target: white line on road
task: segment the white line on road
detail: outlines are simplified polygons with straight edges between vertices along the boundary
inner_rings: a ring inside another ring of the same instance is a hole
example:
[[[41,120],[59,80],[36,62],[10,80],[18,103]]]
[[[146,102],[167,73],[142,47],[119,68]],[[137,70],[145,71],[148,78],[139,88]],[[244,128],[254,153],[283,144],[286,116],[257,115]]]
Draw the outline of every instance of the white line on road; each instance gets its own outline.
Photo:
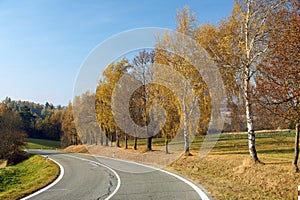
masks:
[[[202,191],[199,187],[192,182],[184,178],[183,177],[171,172],[155,167],[148,165],[143,164],[131,161],[129,161],[113,158],[102,156],[88,154],[91,156],[95,156],[96,157],[109,159],[114,160],[116,160],[129,163],[139,165],[148,168],[160,171],[161,172],[168,174],[182,181],[194,189],[198,194],[202,200],[209,200],[209,198],[206,194],[206,193]]]
[[[91,160],[87,159],[74,156],[70,155],[64,155],[66,156],[74,158],[85,161],[95,163],[97,165],[99,165],[113,172],[117,178],[118,183],[117,184],[116,189],[104,200],[108,200],[116,194],[119,189],[121,185],[121,181],[120,177],[117,173],[116,171],[109,167],[101,163]]]
[[[22,200],[26,200],[31,198],[49,189],[59,182],[62,178],[64,175],[64,169],[62,165],[53,159],[51,158],[47,158],[49,159],[58,165],[60,169],[60,174],[58,178],[53,182],[47,186],[39,190],[28,196],[21,199]]]

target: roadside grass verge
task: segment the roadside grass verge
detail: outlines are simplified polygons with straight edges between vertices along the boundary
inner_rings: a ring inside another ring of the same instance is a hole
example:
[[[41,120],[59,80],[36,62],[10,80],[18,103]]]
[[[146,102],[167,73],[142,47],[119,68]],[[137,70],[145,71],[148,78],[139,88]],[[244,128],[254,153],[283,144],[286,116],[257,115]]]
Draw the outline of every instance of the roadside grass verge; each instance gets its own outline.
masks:
[[[5,168],[0,169],[0,199],[4,199],[11,200],[19,199],[25,196],[30,194],[39,189],[44,187],[52,182],[59,174],[59,167],[55,163],[49,160],[47,162],[44,157],[37,155],[31,155],[28,159],[14,166],[9,166]]]
[[[61,148],[61,144],[60,141],[49,140],[39,139],[31,138],[27,138],[27,145],[24,147],[27,149],[49,149],[47,150],[59,149]]]

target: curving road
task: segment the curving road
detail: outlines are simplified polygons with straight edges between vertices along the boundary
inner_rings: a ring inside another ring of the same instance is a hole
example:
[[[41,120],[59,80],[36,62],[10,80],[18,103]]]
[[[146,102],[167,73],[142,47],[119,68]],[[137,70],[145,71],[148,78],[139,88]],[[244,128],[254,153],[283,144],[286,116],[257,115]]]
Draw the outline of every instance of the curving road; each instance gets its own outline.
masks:
[[[86,200],[91,199],[95,200],[98,199],[123,199],[137,200],[144,199],[178,199],[182,200],[205,199],[209,199],[203,191],[196,185],[177,175],[161,170],[149,170],[150,167],[120,160],[102,157],[98,157],[82,154],[73,154],[51,151],[29,150],[30,152],[45,155],[61,164],[64,170],[63,176],[61,180],[49,189],[29,199],[48,200],[53,200],[60,199],[69,200],[82,199]],[[130,173],[125,171],[143,172],[145,173]],[[113,168],[120,169],[115,171]]]

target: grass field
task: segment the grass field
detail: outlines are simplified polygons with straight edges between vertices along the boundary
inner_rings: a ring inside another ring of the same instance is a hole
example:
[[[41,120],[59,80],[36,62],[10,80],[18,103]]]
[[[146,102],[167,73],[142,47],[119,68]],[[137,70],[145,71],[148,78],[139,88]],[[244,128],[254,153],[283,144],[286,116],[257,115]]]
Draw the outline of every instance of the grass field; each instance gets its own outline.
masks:
[[[61,144],[60,141],[47,140],[41,139],[28,138],[27,140],[27,144],[25,148],[28,149],[59,149],[61,148]]]
[[[19,199],[43,187],[53,181],[59,174],[59,168],[56,164],[51,161],[46,161],[45,158],[37,155],[31,155],[30,158],[14,166],[10,166],[5,168],[0,169],[0,199],[5,199],[10,200]]]

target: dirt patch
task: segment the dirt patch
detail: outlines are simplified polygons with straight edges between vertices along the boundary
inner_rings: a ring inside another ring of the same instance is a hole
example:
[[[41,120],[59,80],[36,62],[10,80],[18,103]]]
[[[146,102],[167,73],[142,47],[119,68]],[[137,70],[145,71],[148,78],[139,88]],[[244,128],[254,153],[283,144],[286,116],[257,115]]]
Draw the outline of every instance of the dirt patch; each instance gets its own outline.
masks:
[[[7,160],[0,160],[0,168],[5,168],[7,165]]]
[[[68,147],[63,150],[65,152],[80,153],[89,153],[85,145],[72,145]]]

